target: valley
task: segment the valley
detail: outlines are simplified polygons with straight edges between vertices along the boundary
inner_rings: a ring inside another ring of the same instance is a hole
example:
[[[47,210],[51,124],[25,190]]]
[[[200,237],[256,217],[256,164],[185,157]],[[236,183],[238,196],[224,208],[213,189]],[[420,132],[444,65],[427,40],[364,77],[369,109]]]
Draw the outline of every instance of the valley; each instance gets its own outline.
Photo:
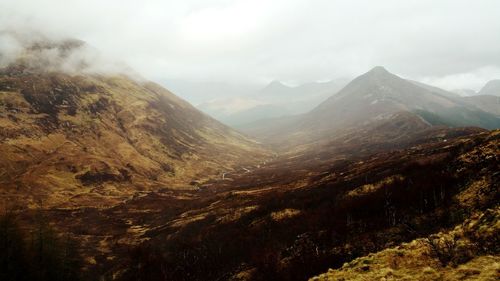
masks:
[[[391,274],[404,276],[416,268],[427,268],[431,280],[452,280],[447,277],[461,274],[447,265],[462,266],[491,261],[492,265],[483,271],[475,265],[476,274],[488,280],[498,274],[498,207],[500,175],[500,118],[497,105],[456,94],[394,75],[382,67],[376,67],[358,77],[306,113],[258,121],[237,131],[206,115],[158,84],[125,74],[66,73],[57,67],[46,70],[43,52],[50,50],[62,61],[83,46],[84,42],[71,40],[59,42],[39,42],[33,45],[16,61],[0,71],[0,207],[4,213],[14,216],[20,232],[33,236],[47,227],[77,244],[75,256],[81,257],[81,280],[308,280],[342,280],[340,276],[364,276],[371,280]],[[447,257],[433,240],[450,235],[460,236],[468,248],[464,255],[454,243]],[[472,220],[482,222],[485,228],[468,226]],[[393,257],[396,246],[402,256]]]
[[[120,280],[134,280],[135,276],[155,276],[151,279],[200,280],[223,278],[261,279],[270,274],[277,280],[302,280],[355,258],[400,242],[405,242],[460,223],[469,213],[494,208],[498,199],[498,157],[499,133],[469,131],[452,132],[444,143],[424,142],[407,149],[345,159],[327,159],[306,163],[291,159],[277,159],[251,172],[242,171],[232,176],[231,180],[213,180],[197,191],[182,191],[162,190],[146,193],[109,208],[48,209],[43,212],[47,219],[54,222],[58,229],[75,237],[82,242],[90,269],[106,276],[121,271]],[[159,271],[163,267],[171,270]]]

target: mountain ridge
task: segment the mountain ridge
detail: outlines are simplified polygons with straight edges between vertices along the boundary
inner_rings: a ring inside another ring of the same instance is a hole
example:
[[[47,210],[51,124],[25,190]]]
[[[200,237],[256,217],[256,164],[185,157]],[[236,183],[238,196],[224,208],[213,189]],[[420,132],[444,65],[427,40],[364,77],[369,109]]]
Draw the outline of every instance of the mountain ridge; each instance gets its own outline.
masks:
[[[0,148],[2,152],[0,166],[5,173],[0,174],[0,182],[5,185],[1,192],[8,198],[20,198],[15,202],[23,206],[35,207],[38,201],[44,201],[44,205],[70,206],[75,205],[113,205],[142,190],[157,190],[161,188],[186,189],[196,189],[198,183],[244,163],[255,161],[268,154],[259,144],[213,119],[157,84],[143,80],[135,81],[124,75],[108,75],[83,73],[69,74],[42,68],[42,64],[33,64],[23,58],[21,62],[0,70]],[[58,47],[53,43],[42,46]]]
[[[389,72],[385,68],[378,66],[359,76],[353,80],[336,94],[330,97],[309,112],[292,119],[296,121],[281,121],[282,126],[270,130],[266,129],[270,122],[262,122],[261,129],[258,122],[254,127],[248,126],[243,131],[262,140],[278,144],[284,140],[297,138],[297,143],[311,141],[352,127],[369,125],[369,123],[377,121],[397,112],[405,111],[412,112],[424,118],[428,116],[439,116],[442,121],[440,124],[450,126],[477,126],[491,129],[500,127],[500,118],[490,111],[486,112],[472,102],[457,95],[438,88],[401,78]]]

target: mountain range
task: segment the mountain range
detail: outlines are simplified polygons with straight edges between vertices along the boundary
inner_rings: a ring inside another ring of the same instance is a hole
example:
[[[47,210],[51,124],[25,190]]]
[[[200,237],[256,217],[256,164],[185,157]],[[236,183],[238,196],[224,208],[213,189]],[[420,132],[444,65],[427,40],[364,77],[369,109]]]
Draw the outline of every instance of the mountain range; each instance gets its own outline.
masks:
[[[253,93],[230,98],[215,99],[198,105],[199,109],[213,116],[222,122],[237,128],[243,127],[248,124],[258,120],[300,114],[307,112],[316,106],[328,97],[334,94],[347,83],[346,79],[337,79],[327,82],[312,82],[293,87],[288,86],[278,81],[273,81],[263,88]]]
[[[261,140],[282,145],[287,142],[303,143],[327,137],[337,136],[346,132],[366,127],[373,127],[375,123],[391,122],[395,115],[405,112],[413,116],[417,123],[423,123],[429,126],[439,125],[450,126],[476,126],[491,129],[500,128],[500,118],[498,114],[498,104],[485,102],[479,97],[462,97],[450,92],[431,86],[401,78],[389,72],[385,68],[378,66],[353,80],[336,94],[330,97],[307,113],[297,116],[257,121],[240,129],[244,132]],[[497,98],[487,95],[485,99],[493,101]]]
[[[265,280],[386,280],[390,279],[461,280],[477,276],[487,280],[496,280],[500,262],[498,208],[500,176],[500,105],[495,94],[496,82],[488,83],[478,96],[466,97],[415,81],[404,79],[378,66],[349,82],[336,81],[291,87],[275,81],[257,93],[245,94],[239,112],[215,107],[236,123],[241,133],[209,116],[166,89],[137,75],[132,72],[95,72],[86,56],[77,56],[87,44],[79,40],[31,41],[16,60],[0,70],[0,205],[5,214],[0,220],[1,251],[0,276],[2,280]],[[208,112],[209,105],[199,106]]]

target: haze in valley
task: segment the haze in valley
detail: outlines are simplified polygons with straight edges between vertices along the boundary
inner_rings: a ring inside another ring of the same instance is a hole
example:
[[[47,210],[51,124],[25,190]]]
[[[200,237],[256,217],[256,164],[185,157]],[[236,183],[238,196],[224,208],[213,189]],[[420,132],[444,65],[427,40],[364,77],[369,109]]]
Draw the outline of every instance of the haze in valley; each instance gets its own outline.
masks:
[[[500,41],[500,1],[360,0],[188,0],[184,1],[80,0],[0,0],[0,280],[41,281],[142,281],[187,280],[192,281],[413,280],[497,280],[500,269]]]

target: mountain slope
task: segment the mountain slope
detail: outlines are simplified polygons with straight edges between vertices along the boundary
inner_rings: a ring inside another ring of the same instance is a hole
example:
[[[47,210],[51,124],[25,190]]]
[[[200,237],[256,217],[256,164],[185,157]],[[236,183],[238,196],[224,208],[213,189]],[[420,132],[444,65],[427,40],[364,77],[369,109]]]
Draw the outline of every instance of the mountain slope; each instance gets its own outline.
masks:
[[[500,80],[490,80],[478,93],[478,95],[487,95],[500,96]]]
[[[456,111],[464,110],[464,106],[456,99],[460,98],[450,93],[448,94],[432,89],[416,85],[389,72],[381,67],[376,67],[367,73],[355,79],[337,95],[330,98],[309,113],[304,122],[303,126],[307,127],[317,120],[322,120],[320,126],[328,130],[340,128],[362,122],[367,122],[371,120],[383,118],[385,114],[389,114],[400,111],[410,111],[421,110],[433,113],[439,115],[443,112]],[[469,125],[481,125],[474,120],[474,112],[470,112],[470,116],[463,116],[466,121],[470,120]]]
[[[410,148],[398,150],[390,149],[380,153],[359,157],[340,157],[337,153],[320,158],[316,155],[289,158],[281,157],[258,169],[232,176],[232,181],[214,181],[218,192],[204,202],[193,201],[189,207],[174,216],[161,201],[167,197],[153,195],[137,199],[134,204],[137,208],[166,209],[158,212],[161,220],[140,215],[133,220],[144,225],[149,229],[140,238],[150,238],[139,246],[127,265],[121,280],[133,280],[136,275],[147,274],[177,280],[305,280],[332,267],[336,268],[356,258],[439,232],[460,224],[474,212],[483,212],[496,207],[498,196],[498,159],[499,131],[475,133],[467,132],[456,134],[458,129],[445,129],[434,134],[426,134]],[[482,256],[482,252],[470,252],[473,258]],[[178,268],[179,270],[162,272],[160,268]],[[490,220],[490,226],[499,222]]]
[[[345,264],[340,268],[336,270],[331,269],[326,273],[310,279],[314,281],[355,280],[372,280],[391,279],[414,280],[497,280],[500,269],[500,261],[498,245],[498,237],[500,233],[500,208],[496,207],[482,212],[478,212],[452,230],[431,235],[427,238],[420,238],[407,243],[359,258]]]
[[[474,96],[464,97],[465,101],[478,108],[479,108],[484,111],[495,115],[500,116],[500,96],[486,95],[476,95]]]
[[[191,189],[196,188],[196,183],[233,168],[238,163],[252,162],[266,154],[257,144],[202,113],[189,104],[158,85],[145,81],[136,81],[124,75],[89,74],[82,72],[75,74],[66,74],[57,69],[46,70],[39,64],[32,64],[33,60],[19,61],[0,71],[0,172],[1,193],[4,198],[18,198],[19,204],[32,205],[42,200],[44,205],[70,206],[75,205],[105,205],[117,203],[142,190],[156,190],[160,188],[172,188]],[[51,44],[50,49],[67,52],[65,43]],[[41,50],[49,47],[42,45]]]
[[[453,92],[463,97],[473,96],[477,95],[477,92],[471,89],[457,89],[452,91]]]

